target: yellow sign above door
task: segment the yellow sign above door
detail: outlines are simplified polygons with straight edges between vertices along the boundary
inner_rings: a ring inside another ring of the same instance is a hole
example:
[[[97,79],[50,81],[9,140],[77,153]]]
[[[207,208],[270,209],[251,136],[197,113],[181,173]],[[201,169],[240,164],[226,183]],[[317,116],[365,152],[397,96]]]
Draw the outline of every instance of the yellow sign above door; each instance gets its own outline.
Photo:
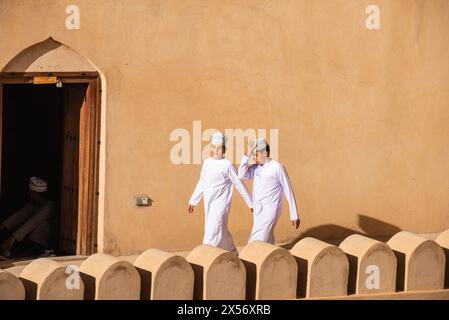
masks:
[[[57,77],[53,76],[48,76],[44,77],[33,77],[33,83],[36,84],[52,84],[57,83]]]

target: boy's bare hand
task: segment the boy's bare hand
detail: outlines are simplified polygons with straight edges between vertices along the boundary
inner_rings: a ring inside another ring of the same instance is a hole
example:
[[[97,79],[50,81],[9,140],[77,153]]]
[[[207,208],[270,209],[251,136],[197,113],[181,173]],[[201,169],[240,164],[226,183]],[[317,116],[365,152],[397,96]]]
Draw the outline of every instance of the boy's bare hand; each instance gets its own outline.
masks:
[[[293,227],[294,225],[295,229],[298,229],[300,225],[300,221],[299,219],[297,220],[292,220],[291,222]]]
[[[254,152],[257,146],[257,141],[255,140],[251,140],[248,144],[248,156],[254,156]]]

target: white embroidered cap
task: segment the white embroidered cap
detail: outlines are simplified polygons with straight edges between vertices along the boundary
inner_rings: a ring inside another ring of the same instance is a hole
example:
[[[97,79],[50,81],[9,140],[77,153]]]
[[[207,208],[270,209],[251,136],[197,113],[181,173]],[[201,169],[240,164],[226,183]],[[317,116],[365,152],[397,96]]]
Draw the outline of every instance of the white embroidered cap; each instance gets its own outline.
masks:
[[[214,133],[211,140],[211,144],[218,145],[226,145],[227,140],[225,135],[219,132],[215,132],[217,133]]]
[[[257,151],[262,151],[266,150],[267,144],[267,142],[265,138],[261,138],[257,140]]]
[[[29,189],[30,191],[39,192],[43,192],[47,191],[47,187],[48,185],[46,181],[42,179],[35,177],[31,177],[29,180]]]

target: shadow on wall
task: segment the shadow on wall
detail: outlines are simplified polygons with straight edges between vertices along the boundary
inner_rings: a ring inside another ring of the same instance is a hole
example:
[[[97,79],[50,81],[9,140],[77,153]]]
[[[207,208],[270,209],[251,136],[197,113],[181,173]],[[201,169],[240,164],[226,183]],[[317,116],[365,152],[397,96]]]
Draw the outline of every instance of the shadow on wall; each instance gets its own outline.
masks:
[[[395,234],[402,230],[398,227],[374,218],[359,214],[358,217],[358,226],[363,232],[334,224],[326,224],[311,228],[301,233],[296,239],[289,243],[280,246],[288,250],[289,250],[300,240],[307,237],[312,237],[338,246],[346,237],[355,234],[363,235],[381,241],[385,241]]]
[[[23,50],[12,59],[0,72],[8,72],[20,70],[24,72],[29,68],[32,63],[45,54],[56,49],[62,45],[62,44],[50,37],[44,41],[35,44]]]

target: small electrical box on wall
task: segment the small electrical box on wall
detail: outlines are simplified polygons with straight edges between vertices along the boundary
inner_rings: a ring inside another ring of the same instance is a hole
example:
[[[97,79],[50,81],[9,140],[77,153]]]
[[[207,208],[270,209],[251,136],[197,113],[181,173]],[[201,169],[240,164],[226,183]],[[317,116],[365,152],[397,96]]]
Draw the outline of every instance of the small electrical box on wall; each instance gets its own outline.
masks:
[[[139,207],[143,207],[152,206],[152,204],[153,200],[148,197],[150,196],[144,195],[137,195],[139,196],[134,196],[134,202],[135,206]]]

